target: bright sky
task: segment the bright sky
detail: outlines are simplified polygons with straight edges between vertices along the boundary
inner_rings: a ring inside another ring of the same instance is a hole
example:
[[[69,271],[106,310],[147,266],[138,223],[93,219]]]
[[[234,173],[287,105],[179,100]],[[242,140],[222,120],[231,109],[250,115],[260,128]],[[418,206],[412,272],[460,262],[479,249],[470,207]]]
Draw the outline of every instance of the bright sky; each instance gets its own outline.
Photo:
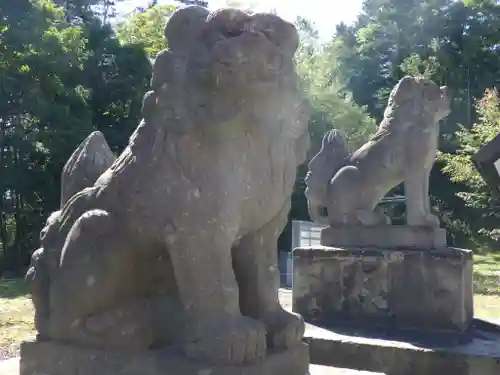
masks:
[[[240,1],[237,3],[250,4],[253,10],[266,10],[275,9],[280,16],[290,21],[294,21],[297,16],[301,16],[308,19],[313,22],[320,33],[320,38],[328,38],[333,35],[335,29],[335,25],[341,22],[350,23],[354,21],[358,13],[361,9],[362,0],[259,0],[250,0],[246,1]],[[117,10],[119,14],[127,13],[140,6],[147,6],[150,0],[125,0],[118,5]],[[227,0],[208,0],[209,7],[215,9],[222,7],[227,6]],[[172,3],[172,1],[164,0],[160,0],[159,3]]]

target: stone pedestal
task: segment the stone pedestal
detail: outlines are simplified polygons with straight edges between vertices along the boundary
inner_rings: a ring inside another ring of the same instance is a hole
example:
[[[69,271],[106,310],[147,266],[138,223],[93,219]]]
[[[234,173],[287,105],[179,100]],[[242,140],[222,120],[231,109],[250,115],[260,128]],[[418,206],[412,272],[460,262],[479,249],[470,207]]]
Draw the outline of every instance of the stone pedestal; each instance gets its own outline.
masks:
[[[189,360],[172,351],[118,352],[107,352],[66,345],[54,342],[24,342],[21,347],[21,359],[19,375],[161,375],[276,375],[280,374],[295,375],[307,375],[309,366],[308,345],[302,344],[283,352],[269,354],[262,362],[240,366],[216,366]]]
[[[344,367],[360,370],[370,371],[388,375],[496,375],[500,374],[500,326],[478,320],[474,320],[466,334],[462,335],[459,341],[443,339],[442,335],[434,335],[426,338],[421,335],[415,335],[411,338],[400,335],[391,335],[344,328],[327,329],[312,325],[307,325],[305,337],[310,346],[310,353],[311,363],[327,366]]]
[[[472,261],[472,251],[448,247],[436,248],[401,248],[387,249],[372,247],[354,247],[346,248],[317,246],[294,249],[293,254],[293,311],[302,314],[307,321],[329,325],[343,321],[364,325],[380,325],[392,329],[427,331],[450,331],[459,333],[465,331],[473,318]]]
[[[385,249],[417,248],[426,250],[446,247],[446,230],[436,227],[412,227],[404,225],[380,225],[367,227],[357,226],[350,226],[328,227],[322,230],[321,235],[321,244],[325,246],[342,247],[375,247]]]

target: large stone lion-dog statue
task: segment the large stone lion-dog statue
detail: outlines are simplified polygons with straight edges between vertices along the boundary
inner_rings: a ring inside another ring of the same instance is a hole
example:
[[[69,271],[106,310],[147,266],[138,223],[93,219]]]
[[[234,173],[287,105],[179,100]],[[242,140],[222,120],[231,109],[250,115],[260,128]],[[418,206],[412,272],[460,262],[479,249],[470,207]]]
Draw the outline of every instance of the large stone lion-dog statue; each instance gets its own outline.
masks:
[[[279,272],[277,265],[277,239],[286,224],[297,166],[304,162],[309,145],[308,124],[308,105],[301,90],[292,59],[299,42],[295,27],[272,14],[248,14],[237,10],[225,9],[210,13],[204,8],[192,6],[175,11],[164,30],[170,48],[158,54],[153,66],[152,89],[144,98],[142,120],[124,151],[97,179],[93,185],[74,194],[51,216],[41,234],[41,247],[33,257],[32,267],[27,276],[32,286],[39,340],[55,340],[98,348],[121,348],[144,349],[179,345],[188,357],[220,363],[237,364],[262,359],[269,347],[278,350],[298,345],[303,336],[304,324],[300,316],[283,310],[278,300]]]
[[[386,218],[375,210],[378,203],[390,190],[403,182],[405,188],[407,225],[439,227],[439,219],[432,213],[429,198],[429,175],[435,161],[438,144],[439,128],[439,121],[450,113],[450,99],[447,87],[441,87],[427,79],[406,76],[400,80],[391,92],[386,110],[376,133],[369,141],[354,152],[350,153],[343,135],[337,130],[328,131],[323,138],[321,150],[309,163],[309,171],[306,177],[306,194],[311,218],[319,223],[332,226],[349,225],[363,225],[368,226],[386,224]]]

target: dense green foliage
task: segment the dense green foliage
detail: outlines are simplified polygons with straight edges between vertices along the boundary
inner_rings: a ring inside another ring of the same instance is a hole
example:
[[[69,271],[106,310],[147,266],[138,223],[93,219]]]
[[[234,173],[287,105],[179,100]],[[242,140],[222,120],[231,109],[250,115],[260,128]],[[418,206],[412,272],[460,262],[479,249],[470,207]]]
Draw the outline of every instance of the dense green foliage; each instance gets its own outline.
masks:
[[[496,89],[487,89],[483,97],[475,102],[477,121],[470,129],[460,126],[452,139],[458,148],[455,153],[441,153],[438,158],[446,163],[443,172],[450,176],[451,180],[462,187],[456,195],[462,199],[468,214],[463,218],[455,218],[464,233],[474,240],[478,246],[494,243],[499,235],[500,222],[499,199],[492,194],[491,187],[487,186],[470,159],[481,147],[495,138],[500,132],[500,96]]]
[[[477,127],[474,123],[482,124],[485,116],[475,108],[474,97],[481,97],[486,89],[494,87],[498,81],[498,69],[500,65],[500,4],[492,0],[471,0],[466,2],[446,0],[365,0],[362,13],[352,26],[341,25],[337,26],[337,34],[329,44],[335,52],[336,59],[332,59],[331,76],[343,84],[352,92],[354,100],[361,105],[366,105],[372,115],[380,119],[389,90],[399,78],[406,74],[415,74],[427,76],[440,84],[446,84],[451,88],[454,97],[452,114],[442,123],[440,145],[441,150],[451,156],[441,158],[434,169],[430,186],[436,208],[444,219],[452,243],[461,246],[495,246],[490,237],[478,235],[478,230],[483,229],[487,232],[496,226],[495,213],[496,207],[490,199],[482,199],[482,206],[475,205],[474,211],[469,200],[471,195],[463,194],[464,190],[472,194],[486,194],[486,188],[457,177],[457,170],[449,165],[458,149],[470,149],[470,138],[453,135],[463,126],[466,130]],[[499,112],[498,106],[491,105],[490,114]],[[476,221],[480,215],[482,220]]]
[[[38,246],[38,233],[48,214],[58,207],[61,168],[76,145],[94,129],[102,130],[115,152],[121,151],[140,118],[141,98],[148,87],[151,70],[150,59],[165,46],[162,27],[174,8],[145,0],[144,6],[117,22],[113,20],[121,0],[0,0],[0,181],[0,271],[25,266],[32,250]],[[452,88],[454,96],[453,114],[443,122],[440,157],[432,176],[431,187],[435,205],[450,232],[452,240],[456,245],[495,248],[496,229],[498,225],[497,202],[470,162],[470,156],[500,131],[500,100],[496,89],[500,64],[500,7],[495,0],[365,0],[362,11],[353,25],[338,24],[336,35],[328,40],[320,39],[313,23],[298,17],[296,24],[302,37],[296,60],[297,68],[312,106],[310,129],[312,140],[311,154],[316,151],[323,132],[332,127],[343,129],[352,148],[359,146],[375,131],[390,89],[404,74],[423,75]],[[299,170],[291,214],[292,219],[307,219],[303,179],[306,168],[302,166]],[[205,1],[185,0],[185,4],[198,3],[206,6]]]
[[[59,207],[60,171],[74,148],[95,128],[104,132],[113,150],[120,150],[137,124],[143,94],[147,88],[151,67],[141,47],[120,46],[111,27],[103,23],[99,17],[90,11],[90,5],[100,5],[95,2],[64,2],[67,11],[48,0],[0,0],[0,142],[2,146],[0,150],[0,208],[2,212],[0,219],[0,238],[1,248],[0,269],[14,269],[29,262],[30,253],[38,244],[38,234],[48,214]]]
[[[173,5],[157,5],[140,12],[136,12],[129,16],[125,21],[118,24],[116,28],[116,37],[125,45],[141,45],[152,60],[160,50],[166,48],[164,37],[164,26],[168,18],[175,9]]]

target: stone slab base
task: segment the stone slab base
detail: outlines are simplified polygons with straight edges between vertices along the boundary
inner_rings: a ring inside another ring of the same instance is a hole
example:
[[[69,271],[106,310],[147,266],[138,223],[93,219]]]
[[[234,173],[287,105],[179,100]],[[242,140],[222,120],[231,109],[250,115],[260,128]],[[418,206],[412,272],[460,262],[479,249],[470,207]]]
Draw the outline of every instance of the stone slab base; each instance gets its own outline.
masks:
[[[294,348],[283,352],[271,354],[263,361],[256,364],[240,366],[215,366],[191,361],[168,351],[153,351],[141,353],[113,352],[106,352],[65,345],[54,342],[24,342],[21,346],[21,358],[19,375],[160,375],[276,375],[280,374],[295,375],[304,375],[308,374],[309,360],[308,347],[305,343]]]
[[[309,375],[385,375],[381,373],[377,373],[366,371],[362,371],[343,368],[336,368],[325,366],[314,365],[310,365]],[[276,375],[281,375],[280,373]]]
[[[392,329],[462,332],[466,330],[473,317],[472,258],[472,251],[453,248],[389,250],[377,248],[339,248],[318,246],[295,249],[293,253],[293,310],[303,316],[307,321],[327,325],[344,321],[362,326],[380,325]]]
[[[321,243],[323,246],[344,247],[377,247],[389,249],[396,248],[414,248],[433,249],[446,247],[446,233],[445,229],[434,227],[414,227],[403,225],[398,226],[392,225],[381,225],[379,226],[348,226],[328,227],[322,230],[321,235]]]
[[[371,372],[367,371],[361,371],[349,369],[334,368],[332,367],[316,365],[309,365],[309,375],[383,375],[385,374]],[[0,361],[0,375],[19,375],[19,358],[13,358],[8,360]]]
[[[388,375],[444,375],[448,374],[459,375],[500,375],[500,327],[481,321],[474,321],[471,326],[470,332],[464,337],[466,343],[441,344],[438,336],[435,341],[426,343],[416,340],[410,340],[382,335],[365,335],[360,332],[325,329],[311,325],[306,326],[306,339],[309,343],[311,363],[327,366],[346,367],[354,369],[378,372]]]

